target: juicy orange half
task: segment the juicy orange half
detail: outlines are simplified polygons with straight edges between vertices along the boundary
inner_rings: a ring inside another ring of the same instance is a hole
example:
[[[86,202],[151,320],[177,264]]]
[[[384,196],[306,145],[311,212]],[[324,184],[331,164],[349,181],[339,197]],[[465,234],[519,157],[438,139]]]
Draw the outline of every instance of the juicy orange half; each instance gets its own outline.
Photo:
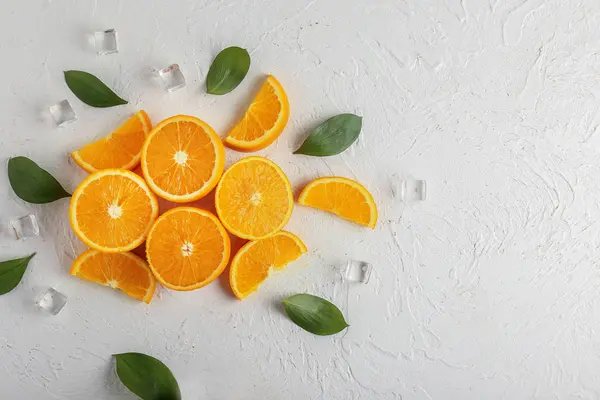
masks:
[[[111,168],[134,169],[140,162],[142,146],[152,127],[151,122],[146,112],[142,110],[135,114],[127,121],[108,136],[89,144],[82,148],[73,152],[71,155],[74,161],[82,168],[88,172],[92,173],[99,170]]]
[[[158,214],[158,205],[157,200],[142,178],[133,172],[122,169],[105,169],[89,175],[77,188],[72,197],[69,210],[71,226],[78,237],[90,247],[103,252],[122,252],[131,250],[139,245],[144,241],[151,226]]]
[[[232,148],[240,151],[249,152],[257,151],[265,148],[276,140],[283,131],[287,124],[290,113],[290,108],[288,99],[284,89],[274,76],[269,75],[263,85],[247,110],[243,117],[229,133],[225,140],[225,144]]]
[[[216,190],[215,199],[216,210],[223,224],[230,232],[239,237],[252,240],[266,238],[281,230],[290,219],[293,207],[293,196],[291,186],[288,179],[280,167],[268,159],[261,157],[247,157],[232,165],[224,174]]]
[[[230,254],[230,239],[225,229],[216,216],[207,211],[192,207],[179,207],[170,210],[160,216],[153,226],[148,236],[146,244],[146,255],[152,271],[157,279],[165,286],[174,290],[184,291],[197,289],[215,280],[224,270],[229,260]]]
[[[312,207],[333,213],[341,217],[373,229],[376,225],[378,216],[377,209],[374,199],[367,189],[359,183],[349,179],[340,177],[323,177],[315,180],[307,185],[302,191],[298,200],[299,204]]]
[[[127,295],[138,300],[150,303],[154,294],[156,286],[156,280],[146,262],[141,258],[131,253],[126,252],[120,253],[105,253],[90,249],[80,255],[73,264],[70,273],[82,279],[120,290]]]
[[[224,147],[220,138],[210,126],[196,117],[179,115],[167,119],[156,125],[143,145],[141,160],[143,174],[151,189],[160,197],[175,202],[189,202],[203,197],[211,191],[217,184],[223,172],[225,159]]]
[[[287,264],[299,258],[302,254],[306,253],[307,249],[303,242],[296,236],[289,232],[281,231],[268,238],[260,240],[248,242],[240,249],[233,259],[230,268],[230,285],[236,297],[242,299],[258,289],[260,284],[267,279],[271,271],[283,269]]]

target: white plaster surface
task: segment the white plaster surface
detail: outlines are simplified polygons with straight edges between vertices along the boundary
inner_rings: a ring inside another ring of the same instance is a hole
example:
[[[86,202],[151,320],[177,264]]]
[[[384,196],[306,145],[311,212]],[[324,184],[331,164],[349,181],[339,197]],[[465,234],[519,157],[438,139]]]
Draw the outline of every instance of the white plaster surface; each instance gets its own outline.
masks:
[[[134,399],[113,375],[112,353],[140,350],[167,362],[179,381],[184,399],[241,400],[278,399],[367,400],[408,399],[600,399],[600,223],[600,2],[596,0],[108,0],[4,0],[0,14],[0,158],[22,155],[33,158],[72,190],[85,174],[68,162],[68,152],[108,132],[135,111],[143,107],[155,122],[180,112],[200,116],[224,136],[266,73],[277,75],[289,94],[292,110],[290,122],[281,139],[261,153],[281,164],[296,189],[315,177],[335,174],[357,179],[371,189],[380,209],[380,221],[374,232],[317,211],[297,206],[288,228],[304,239],[311,254],[270,279],[257,293],[241,303],[229,295],[226,278],[190,294],[160,290],[150,307],[68,275],[68,200],[44,206],[29,206],[12,195],[5,172],[0,174],[0,217],[37,212],[42,225],[42,237],[19,243],[1,242],[2,260],[38,252],[19,287],[0,299],[0,400]],[[283,315],[277,301],[296,292],[309,292],[332,299],[347,314],[351,327],[339,336],[317,337],[300,330]],[[333,114],[352,111],[365,117],[360,141],[340,156],[319,159],[291,155],[310,129]],[[233,93],[219,97],[204,94],[204,82],[211,61],[219,50],[232,44],[247,48],[252,56],[250,75]],[[62,71],[77,68],[96,74],[130,102],[128,106],[95,110],[76,100],[64,83]],[[428,201],[404,208],[391,196],[392,175],[408,173],[429,183]],[[348,257],[372,262],[376,269],[368,285],[344,287],[336,270]],[[189,82],[183,90],[168,94],[150,78],[150,70],[178,62]],[[52,285],[69,296],[67,307],[55,318],[33,309],[34,295]],[[106,28],[118,29],[120,53],[98,57],[87,41],[87,33]],[[46,107],[64,98],[70,99],[80,120],[59,130],[48,119]],[[229,150],[228,164],[241,156]]]

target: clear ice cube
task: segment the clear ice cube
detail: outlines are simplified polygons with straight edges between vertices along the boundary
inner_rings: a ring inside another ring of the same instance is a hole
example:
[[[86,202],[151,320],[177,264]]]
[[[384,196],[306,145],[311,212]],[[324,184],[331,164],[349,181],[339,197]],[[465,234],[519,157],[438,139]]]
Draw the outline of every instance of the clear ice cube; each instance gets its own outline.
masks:
[[[368,283],[372,272],[372,266],[369,262],[354,260],[348,260],[344,274],[344,279],[351,282],[364,283]]]
[[[181,70],[177,64],[173,64],[169,66],[158,71],[158,74],[162,80],[164,86],[167,91],[171,92],[181,88],[185,86],[186,82],[185,78]]]
[[[411,178],[395,178],[394,192],[394,196],[398,197],[400,200],[408,202],[421,201],[426,200],[427,189],[427,185],[425,180],[419,180]]]
[[[57,126],[62,126],[68,123],[75,121],[77,118],[76,114],[68,100],[63,100],[52,106],[48,108],[53,119]]]
[[[113,29],[107,29],[109,30],[99,31],[94,33],[94,39],[96,52],[101,55],[105,55],[119,52],[118,51],[117,32]]]
[[[67,302],[67,296],[50,287],[40,298],[36,303],[37,306],[53,315],[57,315],[63,309]]]
[[[21,218],[11,221],[12,226],[17,239],[22,240],[33,237],[39,236],[40,231],[36,216],[32,214],[30,214]]]

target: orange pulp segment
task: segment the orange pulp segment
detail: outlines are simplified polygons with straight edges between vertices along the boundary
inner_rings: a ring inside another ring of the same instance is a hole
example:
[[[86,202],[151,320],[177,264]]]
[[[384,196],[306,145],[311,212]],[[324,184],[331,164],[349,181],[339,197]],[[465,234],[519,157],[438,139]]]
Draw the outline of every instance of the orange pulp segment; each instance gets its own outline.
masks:
[[[108,136],[89,144],[82,148],[71,153],[71,155],[74,161],[82,168],[88,172],[92,173],[104,169],[113,168],[132,169],[139,165],[141,154],[142,146],[152,127],[151,122],[146,112],[142,110],[135,114],[127,121]]]
[[[215,215],[207,211],[192,207],[179,207],[170,210],[160,216],[153,226],[148,236],[146,244],[146,254],[151,269],[158,281],[168,288],[181,291],[194,290],[206,285],[216,279],[224,270],[229,260],[230,254],[230,240],[228,234]]]
[[[271,269],[279,270],[284,268],[288,263],[297,259],[308,250],[298,237],[287,231],[281,231],[268,238],[246,243],[238,252],[233,259],[230,268],[230,285],[236,297],[240,299],[244,298],[256,290],[263,281],[267,279],[270,273]]]
[[[156,285],[156,281],[146,262],[141,258],[131,253],[126,252],[120,253],[104,253],[93,249],[89,249],[80,255],[73,264],[70,273],[82,279],[108,286],[120,290],[127,295],[135,299],[150,303],[154,294]]]
[[[252,240],[265,238],[272,235],[281,230],[290,219],[293,207],[293,196],[291,186],[288,179],[280,167],[266,158],[253,156],[242,159],[230,167],[224,174],[217,188],[215,196],[215,204],[217,212],[223,224],[230,232],[239,237]]]
[[[265,148],[276,140],[283,131],[287,124],[289,118],[290,110],[289,102],[283,86],[270,74],[242,118],[230,132],[224,141],[230,147],[237,150],[247,152],[257,151]]]
[[[203,197],[211,191],[217,184],[223,172],[225,159],[224,147],[220,138],[210,126],[196,117],[179,115],[167,119],[156,125],[146,140],[142,150],[141,164],[144,177],[150,187],[159,197],[175,202],[189,202]]]
[[[91,174],[78,186],[72,197],[69,210],[71,226],[79,238],[90,247],[105,252],[122,252],[132,250],[143,242],[151,226],[158,214],[158,204],[155,197],[142,178],[130,171],[122,169],[106,169]]]
[[[323,177],[315,180],[308,184],[302,191],[298,200],[299,204],[327,211],[354,222],[371,228],[375,228],[378,216],[377,209],[374,199],[367,189],[359,183],[349,179],[340,177]]]

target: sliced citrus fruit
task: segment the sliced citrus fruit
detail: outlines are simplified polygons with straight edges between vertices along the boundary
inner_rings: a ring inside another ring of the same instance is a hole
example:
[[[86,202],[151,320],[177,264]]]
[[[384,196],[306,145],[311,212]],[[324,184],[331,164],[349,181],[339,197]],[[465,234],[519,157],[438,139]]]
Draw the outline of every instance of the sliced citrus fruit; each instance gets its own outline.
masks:
[[[217,188],[215,196],[215,204],[217,212],[223,224],[230,232],[239,237],[252,240],[265,238],[274,234],[282,229],[290,218],[293,207],[293,196],[291,186],[288,179],[280,167],[266,158],[253,156],[242,159],[230,167],[224,174]]]
[[[281,231],[268,238],[246,243],[237,253],[233,259],[230,268],[230,285],[236,297],[243,299],[251,293],[257,290],[258,286],[268,277],[272,269],[278,270],[282,269],[289,263],[299,258],[307,249],[303,242],[296,236],[289,232],[285,231]]]
[[[299,204],[327,211],[354,222],[371,228],[375,228],[378,216],[376,205],[372,196],[366,188],[357,182],[346,178],[338,177],[323,177],[315,180],[308,184],[302,191],[298,200]]]
[[[158,196],[174,202],[189,202],[203,197],[211,191],[216,185],[223,172],[225,157],[224,149],[221,139],[209,125],[197,118],[190,116],[179,115],[167,119],[156,125],[143,145],[141,163],[143,174],[150,187]]]
[[[105,253],[92,249],[90,249],[80,255],[73,264],[70,273],[82,279],[108,286],[120,290],[130,297],[149,303],[150,303],[154,294],[156,285],[156,280],[151,271],[147,263],[141,258],[136,255],[127,252],[119,253]]]
[[[142,110],[137,113],[116,130],[106,137],[87,145],[81,149],[74,151],[71,155],[74,161],[82,168],[88,172],[92,173],[104,169],[113,168],[134,169],[139,163],[143,144],[152,127],[151,122],[146,112]]]
[[[165,286],[174,290],[184,291],[196,289],[206,285],[216,279],[224,270],[229,260],[230,254],[230,239],[225,229],[216,216],[207,211],[192,207],[179,207],[170,210],[160,216],[151,229],[146,242],[146,255],[152,271],[157,279]]]
[[[282,86],[273,76],[269,75],[243,117],[229,133],[224,141],[228,146],[240,151],[248,152],[257,151],[265,148],[276,140],[283,131],[288,122],[290,111],[289,102],[286,94]]]
[[[151,226],[158,214],[158,206],[157,199],[141,177],[130,171],[122,169],[106,169],[91,174],[78,186],[72,197],[70,205],[70,220],[72,228],[79,238],[90,247],[105,252],[121,252],[128,251],[140,245],[144,240]]]

